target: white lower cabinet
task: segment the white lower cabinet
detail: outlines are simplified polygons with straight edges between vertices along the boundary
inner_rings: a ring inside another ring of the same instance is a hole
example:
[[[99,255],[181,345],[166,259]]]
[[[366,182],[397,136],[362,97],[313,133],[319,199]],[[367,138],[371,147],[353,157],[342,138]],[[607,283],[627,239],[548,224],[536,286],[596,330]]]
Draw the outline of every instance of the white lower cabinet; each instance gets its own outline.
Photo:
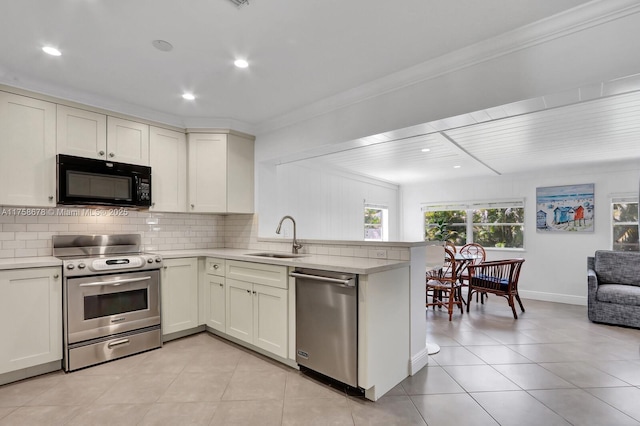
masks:
[[[0,374],[44,364],[62,359],[62,296],[61,271],[59,267],[49,267],[45,268],[0,270],[0,341]]]
[[[207,258],[205,265],[204,285],[203,288],[204,303],[205,317],[204,323],[209,327],[222,333],[226,333],[226,292],[224,264],[225,260],[217,259]]]
[[[165,259],[161,281],[161,310],[163,335],[174,333],[198,327],[198,258],[182,258],[178,259]]]
[[[287,357],[288,323],[287,267],[234,261],[228,261],[226,265],[226,334],[253,345],[283,358]]]

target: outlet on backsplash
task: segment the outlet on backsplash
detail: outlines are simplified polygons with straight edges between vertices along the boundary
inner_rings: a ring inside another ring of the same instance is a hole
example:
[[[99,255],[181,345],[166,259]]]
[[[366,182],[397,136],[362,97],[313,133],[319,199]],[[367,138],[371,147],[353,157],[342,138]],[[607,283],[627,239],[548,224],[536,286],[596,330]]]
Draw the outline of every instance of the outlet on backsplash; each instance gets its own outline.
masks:
[[[375,258],[383,259],[387,259],[387,251],[385,250],[375,250]]]

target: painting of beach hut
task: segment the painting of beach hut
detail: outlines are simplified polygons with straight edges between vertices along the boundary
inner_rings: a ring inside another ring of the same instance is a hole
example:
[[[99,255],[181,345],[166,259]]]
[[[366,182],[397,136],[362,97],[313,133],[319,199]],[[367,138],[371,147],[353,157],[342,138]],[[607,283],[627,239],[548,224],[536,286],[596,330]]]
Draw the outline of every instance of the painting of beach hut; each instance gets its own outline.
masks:
[[[594,184],[573,185],[536,188],[536,230],[543,232],[594,232]]]

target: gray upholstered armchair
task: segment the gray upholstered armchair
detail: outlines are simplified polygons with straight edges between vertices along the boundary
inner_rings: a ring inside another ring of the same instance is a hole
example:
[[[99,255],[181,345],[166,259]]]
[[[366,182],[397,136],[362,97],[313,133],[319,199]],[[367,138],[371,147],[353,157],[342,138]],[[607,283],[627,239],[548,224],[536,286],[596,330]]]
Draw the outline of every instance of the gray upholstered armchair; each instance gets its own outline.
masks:
[[[591,321],[595,322],[640,328],[640,252],[623,252],[602,250],[596,252],[594,257],[588,257],[588,316]]]

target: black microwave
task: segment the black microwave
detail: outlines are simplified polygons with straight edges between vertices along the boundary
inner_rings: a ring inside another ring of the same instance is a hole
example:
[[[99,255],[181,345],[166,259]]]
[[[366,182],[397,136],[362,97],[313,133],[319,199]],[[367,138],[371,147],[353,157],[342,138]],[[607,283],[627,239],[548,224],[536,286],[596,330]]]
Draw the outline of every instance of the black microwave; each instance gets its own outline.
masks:
[[[57,158],[57,203],[63,205],[88,205],[147,208],[151,206],[151,167],[100,160],[59,154]]]

